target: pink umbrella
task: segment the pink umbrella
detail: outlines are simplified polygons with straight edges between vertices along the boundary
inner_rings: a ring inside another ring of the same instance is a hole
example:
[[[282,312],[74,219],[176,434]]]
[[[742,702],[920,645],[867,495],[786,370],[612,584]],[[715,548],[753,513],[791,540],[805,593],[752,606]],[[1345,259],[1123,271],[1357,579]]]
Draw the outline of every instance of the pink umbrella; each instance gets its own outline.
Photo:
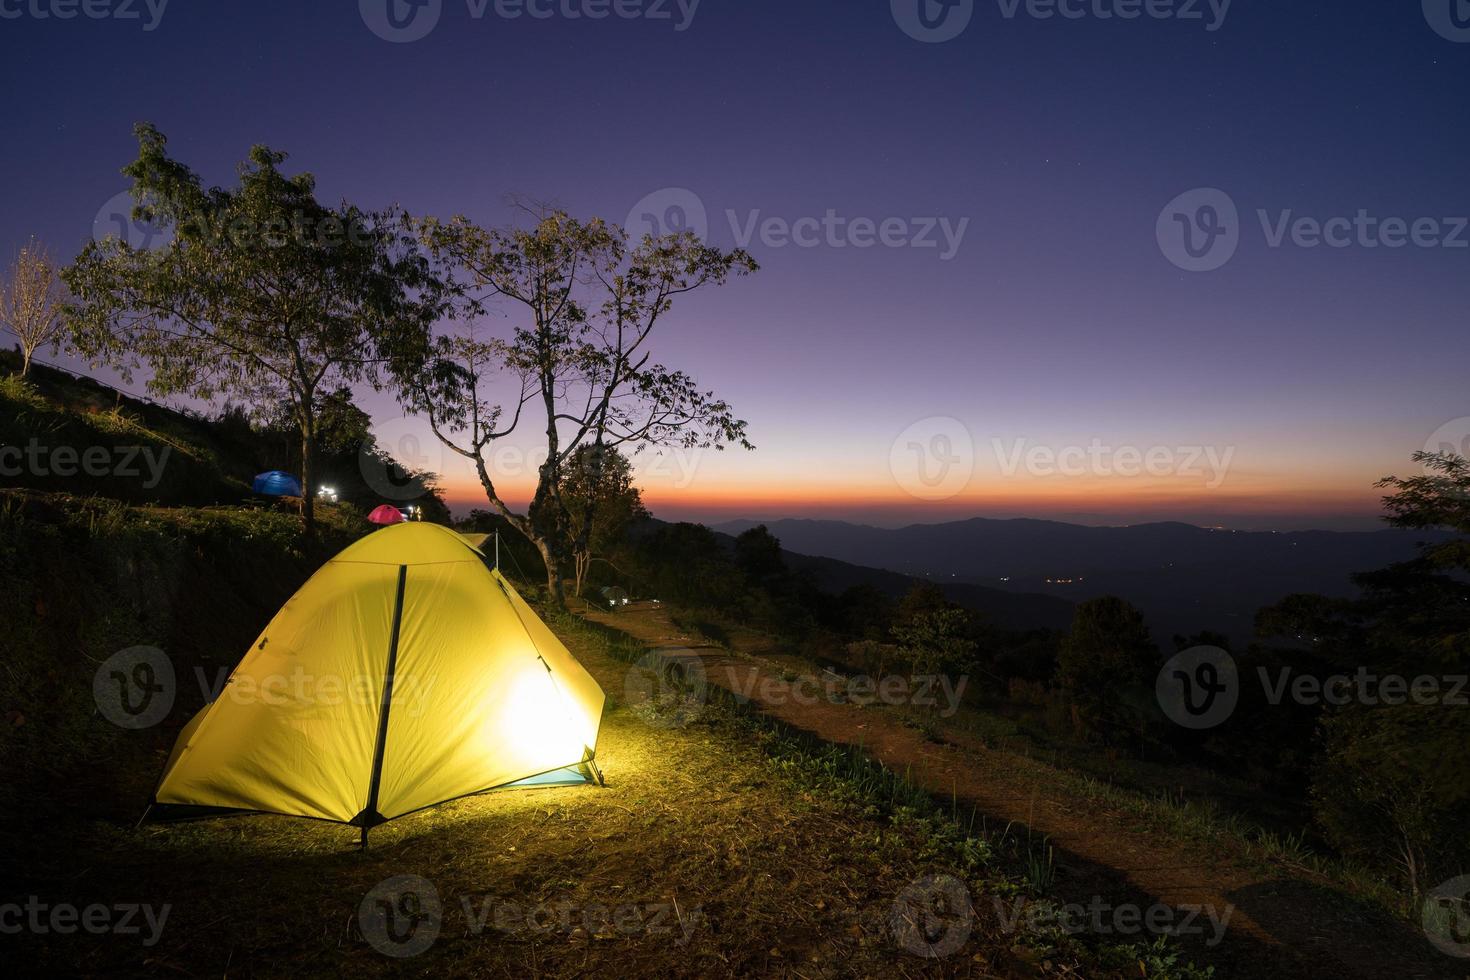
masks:
[[[368,519],[371,523],[382,525],[391,525],[404,522],[404,516],[398,508],[386,504],[378,507],[369,514]]]

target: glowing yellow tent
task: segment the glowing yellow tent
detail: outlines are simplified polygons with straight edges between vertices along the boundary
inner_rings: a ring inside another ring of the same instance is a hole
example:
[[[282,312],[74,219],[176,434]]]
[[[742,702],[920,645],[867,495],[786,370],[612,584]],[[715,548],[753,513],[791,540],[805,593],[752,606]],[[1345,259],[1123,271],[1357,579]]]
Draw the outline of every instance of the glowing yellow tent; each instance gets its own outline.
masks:
[[[599,780],[594,751],[606,696],[594,680],[484,556],[461,536],[441,526],[412,522],[377,530],[327,563],[284,605],[237,667],[217,698],[194,717],[179,736],[155,796],[155,804],[266,812],[336,821],[367,829],[385,821],[450,800],[500,787]]]

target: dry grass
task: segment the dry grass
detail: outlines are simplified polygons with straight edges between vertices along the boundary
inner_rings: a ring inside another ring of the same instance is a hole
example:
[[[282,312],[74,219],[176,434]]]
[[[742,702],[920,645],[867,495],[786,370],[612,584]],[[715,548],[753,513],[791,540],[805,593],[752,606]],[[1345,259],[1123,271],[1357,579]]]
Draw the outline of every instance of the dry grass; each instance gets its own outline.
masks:
[[[133,828],[98,819],[55,822],[28,829],[29,852],[0,902],[36,895],[48,903],[169,906],[157,945],[144,945],[144,935],[25,934],[5,938],[12,954],[41,973],[205,975],[666,976],[1124,975],[1080,966],[1074,955],[1043,954],[1000,932],[989,898],[1017,894],[977,842],[941,830],[941,819],[887,803],[831,759],[808,753],[728,705],[710,704],[693,724],[668,729],[617,703],[626,669],[604,636],[573,629],[568,642],[612,695],[599,746],[608,786],[496,793],[455,802],[378,828],[367,853],[355,849],[355,831],[340,826],[266,816]],[[969,941],[940,961],[917,957],[895,942],[890,920],[898,894],[923,875],[948,873],[967,883],[978,913]],[[399,876],[418,876],[431,884],[441,909],[435,941],[410,958],[387,955],[407,948],[368,939],[359,914],[371,892]],[[150,789],[146,772],[134,780],[140,798]],[[1136,957],[1124,955],[1130,975],[1137,976]]]

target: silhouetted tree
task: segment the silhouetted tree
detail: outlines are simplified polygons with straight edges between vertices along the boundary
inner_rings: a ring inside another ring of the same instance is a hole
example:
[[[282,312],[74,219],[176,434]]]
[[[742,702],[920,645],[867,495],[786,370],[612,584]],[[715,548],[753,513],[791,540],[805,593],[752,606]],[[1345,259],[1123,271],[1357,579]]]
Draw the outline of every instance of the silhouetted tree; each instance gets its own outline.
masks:
[[[161,395],[182,394],[204,399],[226,394],[254,406],[286,405],[300,437],[304,524],[310,534],[314,518],[314,466],[322,395],[341,385],[377,378],[379,367],[391,360],[422,363],[430,326],[439,313],[438,291],[412,239],[398,234],[395,223],[345,204],[333,209],[318,202],[311,174],[286,175],[279,169],[287,155],[259,145],[250,151],[235,189],[206,188],[192,170],[167,155],[165,136],[148,123],[136,127],[140,156],[123,171],[132,178],[133,218],[154,225],[170,236],[159,248],[141,249],[115,237],[89,243],[63,276],[72,293],[72,342],[91,362],[110,364],[126,378],[143,363],[151,369],[148,388]]]
[[[1423,545],[1417,558],[1354,577],[1364,593],[1354,600],[1295,595],[1260,615],[1259,627],[1332,652],[1331,661],[1346,673],[1401,677],[1404,689],[1396,695],[1381,684],[1348,703],[1327,708],[1322,722],[1321,759],[1312,779],[1313,811],[1331,841],[1346,853],[1382,867],[1388,854],[1415,899],[1439,877],[1461,873],[1470,867],[1470,846],[1463,829],[1470,824],[1470,786],[1458,764],[1470,746],[1470,708],[1445,702],[1458,678],[1470,673],[1470,462],[1454,453],[1418,453],[1413,459],[1427,471],[1412,478],[1387,477],[1379,485],[1394,491],[1383,499],[1389,523],[1400,528],[1450,530],[1455,536]],[[1438,687],[1416,697],[1413,686],[1422,677]]]
[[[562,570],[574,533],[561,489],[566,462],[586,444],[632,451],[641,446],[710,447],[749,446],[744,425],[725,402],[699,388],[691,376],[652,361],[650,339],[680,295],[755,271],[756,265],[745,251],[722,252],[686,232],[629,244],[625,232],[598,219],[582,222],[559,210],[537,210],[531,227],[488,231],[459,216],[445,223],[432,218],[418,223],[419,234],[459,290],[458,318],[473,322],[492,300],[510,308],[517,318],[509,335],[485,341],[468,332],[442,336],[430,363],[399,373],[401,396],[410,409],[425,415],[441,442],[473,463],[490,505],[537,546],[547,570],[549,590],[555,602],[564,604]],[[529,406],[543,425],[544,460],[539,466],[533,499],[523,515],[505,502],[489,459],[497,443],[519,429]],[[511,383],[499,399],[487,390],[498,375]]]
[[[593,444],[581,446],[570,456],[562,474],[562,482],[559,493],[568,515],[572,537],[570,549],[574,564],[574,594],[580,597],[592,562],[599,554],[606,554],[621,544],[628,529],[633,523],[648,516],[639,488],[633,483],[631,463],[618,449]]]
[[[921,611],[906,621],[895,624],[893,633],[900,655],[908,662],[912,675],[965,671],[973,664],[976,646],[970,635],[970,616],[965,610],[955,607]]]
[[[1153,687],[1160,660],[1141,611],[1120,598],[1108,596],[1089,600],[1078,605],[1070,632],[1066,636],[1059,652],[1057,677],[1071,705],[1075,724],[1080,730],[1114,744],[1124,740],[1138,741],[1142,736],[1147,717],[1154,702]]]
[[[10,268],[0,279],[0,326],[15,336],[21,348],[22,360],[21,377],[26,376],[35,353],[42,348],[55,345],[63,335],[62,308],[65,294],[55,263],[43,245],[32,239],[16,256]]]
[[[734,562],[749,582],[756,584],[773,582],[786,574],[787,570],[779,541],[764,524],[742,532],[735,540],[734,551]]]

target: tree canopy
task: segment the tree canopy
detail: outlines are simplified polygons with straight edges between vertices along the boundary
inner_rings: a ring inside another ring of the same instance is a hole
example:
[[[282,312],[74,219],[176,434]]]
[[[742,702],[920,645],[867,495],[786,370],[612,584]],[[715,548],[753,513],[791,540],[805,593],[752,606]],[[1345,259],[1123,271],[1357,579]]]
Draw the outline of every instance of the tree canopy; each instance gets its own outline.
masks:
[[[692,376],[653,360],[651,339],[681,295],[755,271],[756,265],[745,251],[723,252],[684,232],[630,243],[624,231],[599,219],[581,220],[556,209],[529,209],[530,226],[487,230],[462,217],[417,221],[417,230],[455,294],[456,328],[439,335],[431,361],[398,375],[404,405],[424,416],[446,447],[472,462],[490,505],[537,545],[545,562],[552,597],[561,602],[563,564],[579,535],[561,491],[567,460],[586,446],[598,447],[587,460],[595,468],[610,449],[632,453],[643,447],[714,448],[749,445],[745,425],[726,402],[699,386]],[[509,505],[489,458],[496,443],[529,425],[539,425],[542,454],[532,501],[523,514]],[[493,312],[510,318],[509,330],[488,337],[481,321]]]
[[[305,518],[312,527],[313,461],[321,396],[347,384],[377,381],[382,365],[422,360],[430,326],[439,312],[439,294],[415,243],[395,222],[345,203],[333,208],[318,201],[315,180],[308,172],[289,176],[281,170],[287,154],[256,145],[239,168],[239,183],[234,188],[206,187],[197,174],[168,154],[165,136],[148,123],[136,127],[140,154],[123,172],[132,179],[133,219],[161,228],[166,240],[156,248],[137,248],[116,236],[89,243],[63,276],[74,298],[69,308],[74,346],[94,363],[107,363],[127,378],[140,366],[149,369],[148,387],[153,393],[206,399],[227,395],[267,415],[283,410],[293,418],[301,439]]]

